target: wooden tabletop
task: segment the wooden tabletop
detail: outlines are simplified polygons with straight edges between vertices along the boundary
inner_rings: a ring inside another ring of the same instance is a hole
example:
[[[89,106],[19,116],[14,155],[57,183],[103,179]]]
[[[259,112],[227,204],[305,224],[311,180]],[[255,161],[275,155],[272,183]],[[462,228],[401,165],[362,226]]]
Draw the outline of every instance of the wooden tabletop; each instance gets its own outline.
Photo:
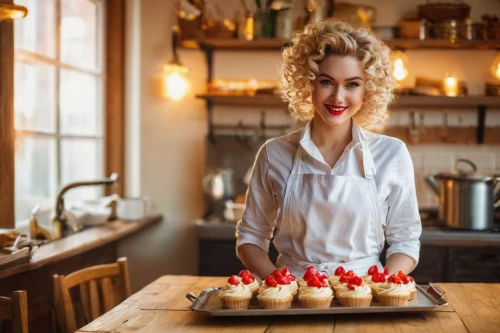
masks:
[[[357,314],[341,315],[278,316],[272,317],[212,317],[189,310],[190,302],[184,297],[189,290],[198,295],[203,288],[223,285],[228,277],[207,277],[166,275],[158,279],[141,290],[107,313],[82,328],[77,332],[218,332],[246,332],[265,333],[295,332],[299,333],[310,332],[365,332],[369,333],[414,332],[451,332],[455,333],[468,332],[500,332],[500,284],[485,284],[441,283],[437,285],[445,291],[445,298],[450,304],[430,312]]]

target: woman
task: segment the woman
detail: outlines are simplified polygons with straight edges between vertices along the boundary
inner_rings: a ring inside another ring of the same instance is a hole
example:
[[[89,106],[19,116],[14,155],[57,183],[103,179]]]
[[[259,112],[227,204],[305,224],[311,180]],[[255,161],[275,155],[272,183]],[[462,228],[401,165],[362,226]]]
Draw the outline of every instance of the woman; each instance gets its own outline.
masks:
[[[389,48],[366,30],[353,28],[339,21],[329,20],[310,25],[294,36],[292,46],[283,51],[282,77],[284,97],[288,103],[293,116],[309,123],[302,130],[267,141],[257,154],[247,195],[245,212],[237,227],[237,254],[246,267],[261,277],[265,277],[276,268],[267,254],[270,241],[276,228],[273,243],[280,254],[276,266],[290,268],[294,274],[301,275],[309,264],[332,275],[338,265],[364,275],[370,266],[377,265],[381,268],[379,259],[385,240],[389,245],[386,264],[391,274],[401,270],[407,274],[417,265],[419,257],[421,227],[415,190],[413,164],[405,144],[400,140],[371,132],[382,130],[388,117],[387,107],[393,98],[393,82],[390,75]]]

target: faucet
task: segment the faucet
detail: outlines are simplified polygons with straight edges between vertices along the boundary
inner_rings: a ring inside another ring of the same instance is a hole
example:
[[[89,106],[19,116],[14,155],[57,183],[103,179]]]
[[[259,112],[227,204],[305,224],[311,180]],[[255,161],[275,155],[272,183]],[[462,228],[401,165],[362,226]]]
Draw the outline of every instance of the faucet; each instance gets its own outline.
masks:
[[[118,173],[113,173],[110,177],[101,180],[89,181],[83,181],[71,183],[65,186],[59,193],[56,200],[56,205],[55,210],[56,214],[53,220],[53,226],[54,238],[57,239],[63,237],[64,233],[67,232],[68,226],[66,218],[64,216],[64,200],[63,195],[69,190],[78,187],[84,186],[103,185],[108,186],[114,184],[118,179]],[[72,227],[72,232],[77,232],[81,230],[81,226],[77,225]]]

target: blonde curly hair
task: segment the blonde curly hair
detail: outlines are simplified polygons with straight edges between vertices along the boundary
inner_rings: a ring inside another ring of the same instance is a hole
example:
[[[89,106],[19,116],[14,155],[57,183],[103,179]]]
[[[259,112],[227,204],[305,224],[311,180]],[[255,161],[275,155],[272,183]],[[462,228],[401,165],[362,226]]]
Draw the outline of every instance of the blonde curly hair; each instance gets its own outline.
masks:
[[[355,28],[335,18],[308,25],[301,31],[295,33],[290,47],[285,48],[282,53],[284,61],[281,70],[281,75],[283,99],[288,103],[291,114],[296,118],[303,121],[309,121],[314,115],[314,106],[312,102],[313,81],[318,75],[319,64],[327,54],[351,54],[356,56],[364,65],[367,81],[365,85],[366,89],[361,108],[353,117],[359,125],[368,130],[380,132],[384,128],[389,116],[387,108],[394,98],[393,89],[394,83],[390,74],[390,49],[367,29]]]

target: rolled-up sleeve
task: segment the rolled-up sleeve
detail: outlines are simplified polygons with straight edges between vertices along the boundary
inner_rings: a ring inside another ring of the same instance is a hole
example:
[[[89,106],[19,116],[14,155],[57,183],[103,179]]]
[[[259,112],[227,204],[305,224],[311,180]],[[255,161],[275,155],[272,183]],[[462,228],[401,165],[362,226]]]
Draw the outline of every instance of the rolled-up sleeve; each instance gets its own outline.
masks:
[[[388,200],[389,207],[385,234],[386,240],[389,245],[386,256],[388,258],[395,253],[401,253],[415,259],[415,267],[419,262],[420,242],[419,240],[422,230],[421,222],[418,207],[415,185],[413,164],[408,150],[405,144],[401,143],[399,150],[397,168],[395,175],[396,178],[392,190],[389,195]]]
[[[271,170],[267,150],[267,144],[264,144],[257,154],[253,168],[251,178],[247,192],[246,199],[246,206],[242,218],[238,223],[236,229],[236,251],[239,258],[238,247],[244,244],[253,244],[268,252],[270,241],[272,237],[276,222],[276,218],[278,210],[278,206],[273,193],[273,189],[271,177]]]

